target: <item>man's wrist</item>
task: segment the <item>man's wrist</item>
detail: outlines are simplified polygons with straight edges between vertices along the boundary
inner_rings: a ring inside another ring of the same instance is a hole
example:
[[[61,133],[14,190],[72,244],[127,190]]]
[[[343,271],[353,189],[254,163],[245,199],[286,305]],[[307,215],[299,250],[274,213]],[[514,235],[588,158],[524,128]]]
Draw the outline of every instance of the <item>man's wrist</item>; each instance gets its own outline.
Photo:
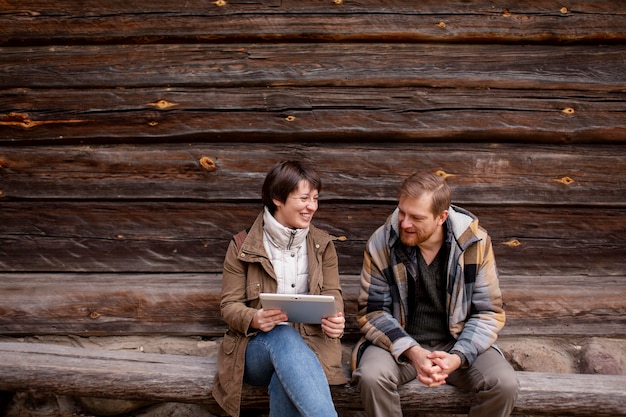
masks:
[[[453,350],[449,353],[452,354],[457,355],[460,359],[461,361],[460,368],[467,368],[469,365],[469,363],[465,355],[461,352],[457,350]]]

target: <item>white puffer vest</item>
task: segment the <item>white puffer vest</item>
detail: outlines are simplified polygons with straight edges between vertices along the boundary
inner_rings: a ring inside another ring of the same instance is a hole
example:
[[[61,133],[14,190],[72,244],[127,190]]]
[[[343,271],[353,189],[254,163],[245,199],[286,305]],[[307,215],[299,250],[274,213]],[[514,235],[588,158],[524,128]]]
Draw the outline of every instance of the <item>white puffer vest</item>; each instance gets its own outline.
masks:
[[[272,265],[277,278],[277,293],[294,294],[306,294],[309,292],[308,285],[308,264],[306,239],[309,229],[291,229],[282,225],[272,216],[267,208],[264,209],[264,228],[263,243]]]

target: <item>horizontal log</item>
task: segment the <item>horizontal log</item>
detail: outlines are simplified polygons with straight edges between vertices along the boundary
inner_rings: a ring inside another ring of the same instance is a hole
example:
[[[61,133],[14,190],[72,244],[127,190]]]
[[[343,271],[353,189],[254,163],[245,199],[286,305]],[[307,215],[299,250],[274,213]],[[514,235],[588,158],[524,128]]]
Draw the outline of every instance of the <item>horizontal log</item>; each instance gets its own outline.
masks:
[[[223,335],[226,329],[219,312],[219,300],[221,288],[221,274],[12,274],[2,273],[0,277],[0,334],[17,336],[46,334],[92,336],[157,334],[178,335],[196,335],[214,337]],[[501,282],[508,322],[502,332],[502,336],[581,336],[626,337],[626,277],[586,276],[501,276]],[[345,297],[347,324],[346,338],[353,340],[360,334],[356,321],[359,275],[343,275],[341,279]]]
[[[626,37],[623,12],[610,1],[569,1],[565,8],[546,1],[532,1],[516,4],[501,0],[482,4],[469,4],[463,1],[448,1],[444,3],[433,0],[418,2],[365,0],[337,5],[319,1],[269,0],[252,2],[229,0],[225,7],[197,0],[174,5],[165,1],[136,1],[111,5],[93,1],[82,2],[80,7],[70,0],[58,1],[31,1],[26,5],[16,1],[5,1],[0,19],[0,44],[122,43],[172,42],[242,40],[257,42],[272,40],[311,41],[370,41],[374,39],[408,42],[438,41],[455,42],[553,42],[623,42]]]
[[[445,172],[458,205],[502,205],[623,207],[626,203],[626,192],[621,182],[626,176],[626,148],[622,145],[569,145],[499,144],[403,143],[390,142],[362,144],[242,143],[119,145],[63,146],[0,146],[0,188],[2,199],[55,200],[190,200],[202,202],[259,200],[263,179],[269,167],[280,159],[299,158],[320,171],[323,183],[322,202],[376,201],[394,204],[397,190],[402,180],[417,168]]]
[[[0,89],[23,88],[73,88],[216,87],[332,87],[399,87],[549,90],[587,90],[607,92],[623,92],[626,79],[623,69],[626,45],[597,46],[573,45],[557,46],[535,45],[369,43],[365,44],[275,43],[271,44],[190,44],[62,46],[42,47],[0,47],[4,62],[0,68]]]
[[[0,390],[17,391],[25,389],[59,394],[122,399],[135,399],[162,402],[185,402],[216,406],[211,394],[212,380],[216,370],[215,356],[204,357],[97,350],[39,344],[13,343],[0,343],[0,370],[3,376],[0,380]],[[626,400],[626,376],[614,375],[551,374],[546,373],[518,372],[520,391],[514,410],[515,414],[578,416],[626,416],[623,405]],[[431,390],[415,381],[399,387],[403,409],[408,411],[445,412],[467,412],[473,397],[448,385]],[[356,386],[332,386],[333,399],[337,409],[343,413],[363,409]],[[242,407],[256,409],[269,407],[265,388],[246,387],[242,401]]]
[[[148,334],[222,336],[226,330],[219,310],[219,302],[221,287],[221,277],[213,274],[1,274],[0,285],[1,334],[33,334],[121,335]]]
[[[622,111],[626,98],[625,92],[606,92],[546,91],[407,88],[402,89],[372,88],[278,88],[269,89],[209,89],[176,91],[161,89],[105,91],[101,90],[8,90],[0,93],[0,144],[9,146],[18,144],[126,142],[144,144],[164,141],[184,143],[210,141],[217,144],[255,141],[275,143],[312,142],[369,142],[406,144],[413,142],[518,142],[563,144],[580,143],[626,143],[626,119]]]
[[[9,272],[136,272],[152,273],[173,272],[221,272],[224,255],[232,235],[250,226],[261,209],[260,203],[222,203],[151,201],[137,202],[127,201],[63,202],[26,200],[0,203],[2,220],[0,224],[0,269]],[[526,275],[531,276],[562,275],[621,276],[626,269],[626,259],[623,255],[626,247],[626,208],[503,206],[465,205],[467,209],[475,213],[491,235],[500,272],[506,275]],[[336,236],[346,238],[336,242],[341,274],[356,274],[360,272],[366,240],[394,209],[396,204],[380,203],[338,203],[323,201],[313,223]]]
[[[9,391],[34,389],[61,394],[126,399],[143,399],[167,402],[183,398],[187,402],[201,402],[209,399],[213,376],[216,371],[216,362],[214,357],[195,357],[179,355],[85,349],[41,344],[11,343],[0,343],[0,354],[3,358],[3,373],[12,374],[10,381],[3,377],[0,383],[0,389]],[[10,360],[12,365],[5,361]]]

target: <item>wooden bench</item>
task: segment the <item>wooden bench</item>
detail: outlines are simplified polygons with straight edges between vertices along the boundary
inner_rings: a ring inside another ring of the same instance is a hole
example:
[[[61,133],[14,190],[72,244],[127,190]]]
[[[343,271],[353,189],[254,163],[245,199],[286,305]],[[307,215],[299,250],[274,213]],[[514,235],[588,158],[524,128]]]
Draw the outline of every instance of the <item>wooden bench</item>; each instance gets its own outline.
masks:
[[[358,277],[365,240],[394,208],[396,187],[416,167],[440,171],[453,187],[456,203],[476,213],[493,238],[508,318],[501,340],[571,340],[578,345],[593,339],[626,340],[626,189],[626,71],[626,15],[611,1],[572,0],[562,6],[542,0],[513,5],[503,0],[478,5],[461,0],[322,1],[274,0],[183,1],[145,0],[113,4],[44,0],[36,2],[6,2],[0,15],[0,351],[0,390],[53,392],[60,394],[208,403],[215,358],[82,349],[38,343],[16,343],[41,337],[97,337],[149,335],[218,338],[225,329],[217,308],[223,255],[231,235],[249,226],[260,209],[259,192],[267,168],[278,159],[304,158],[320,171],[324,186],[315,223],[338,237],[337,247],[348,316],[346,350],[359,333],[355,321]],[[522,389],[515,413],[549,415],[625,415],[623,375],[544,374],[520,370]],[[446,386],[433,391],[412,383],[402,388],[405,412],[464,412],[472,398]],[[346,416],[361,408],[354,387],[337,387],[332,393]],[[255,389],[246,392],[246,410],[266,409],[266,395]]]
[[[0,343],[0,366],[3,376],[0,380],[0,390],[20,390],[26,388],[60,394],[165,402],[186,402],[217,406],[211,395],[212,380],[216,370],[215,356],[203,357],[99,350],[41,344]],[[626,376],[606,375],[582,375],[527,372],[518,372],[521,387],[514,413],[522,415],[544,415],[548,408],[553,415],[589,416],[626,416]],[[425,412],[448,413],[466,413],[474,397],[449,386],[430,389],[416,382],[404,385],[400,390],[403,408]],[[354,386],[333,386],[332,393],[339,412],[345,416],[362,409],[358,392]],[[265,389],[246,387],[242,405],[247,410],[267,411],[268,399]]]

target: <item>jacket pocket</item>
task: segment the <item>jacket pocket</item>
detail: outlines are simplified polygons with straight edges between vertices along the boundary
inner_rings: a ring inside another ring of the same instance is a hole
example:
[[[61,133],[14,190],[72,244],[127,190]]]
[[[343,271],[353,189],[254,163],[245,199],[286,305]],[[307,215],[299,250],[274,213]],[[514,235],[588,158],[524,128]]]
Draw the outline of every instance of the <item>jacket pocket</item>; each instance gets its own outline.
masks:
[[[240,337],[241,336],[229,330],[225,335],[222,342],[222,350],[225,355],[229,356],[233,354],[236,350]]]
[[[320,324],[311,324],[303,323],[299,325],[301,326],[299,330],[302,335],[306,338],[307,337],[320,337],[323,339],[325,336]]]

